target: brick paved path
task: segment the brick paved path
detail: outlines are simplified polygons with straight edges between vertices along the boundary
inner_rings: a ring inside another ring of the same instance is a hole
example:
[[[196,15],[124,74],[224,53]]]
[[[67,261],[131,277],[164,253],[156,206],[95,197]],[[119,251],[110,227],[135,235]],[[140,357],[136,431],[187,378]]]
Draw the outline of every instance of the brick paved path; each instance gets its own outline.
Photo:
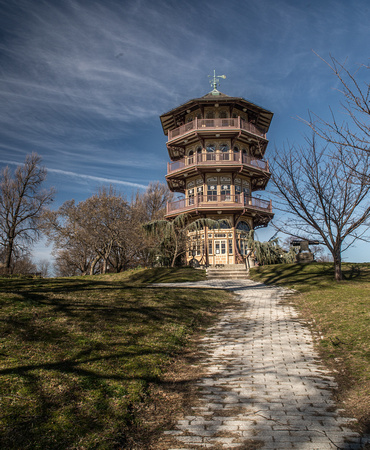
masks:
[[[209,330],[203,340],[201,350],[205,356],[202,362],[206,367],[207,376],[199,381],[200,406],[193,407],[193,414],[180,419],[174,429],[165,432],[179,443],[170,450],[207,448],[214,449],[224,448],[255,449],[288,449],[293,448],[301,450],[364,449],[364,439],[349,429],[348,425],[351,420],[339,416],[331,396],[331,388],[335,387],[334,379],[320,364],[314,350],[310,331],[300,321],[294,308],[281,299],[288,293],[281,288],[270,287],[247,280],[241,282],[229,280],[194,283],[182,283],[181,286],[205,286],[231,289],[240,296],[239,307],[227,309],[222,320]]]

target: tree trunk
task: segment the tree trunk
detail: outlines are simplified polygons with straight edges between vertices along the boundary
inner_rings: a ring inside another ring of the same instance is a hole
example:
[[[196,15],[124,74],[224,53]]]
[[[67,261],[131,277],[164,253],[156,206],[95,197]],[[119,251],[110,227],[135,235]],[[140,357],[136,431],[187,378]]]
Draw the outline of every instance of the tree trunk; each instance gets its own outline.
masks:
[[[107,258],[103,258],[102,274],[106,274],[107,270]]]
[[[9,243],[6,249],[5,268],[6,266],[7,271],[9,271],[11,263],[12,249],[11,245]]]
[[[11,264],[13,252],[14,240],[12,239],[10,239],[7,246],[6,246],[5,265],[6,272],[9,274],[11,273]]]
[[[175,266],[175,262],[177,257],[178,247],[177,238],[176,241],[174,255],[171,265],[171,267],[174,267]]]
[[[333,255],[334,261],[334,273],[335,279],[336,281],[340,281],[344,278],[342,277],[341,262],[341,253],[340,249],[336,249]]]
[[[100,254],[98,257],[97,255],[91,263],[90,271],[90,275],[94,275],[94,273],[95,267],[100,258]]]

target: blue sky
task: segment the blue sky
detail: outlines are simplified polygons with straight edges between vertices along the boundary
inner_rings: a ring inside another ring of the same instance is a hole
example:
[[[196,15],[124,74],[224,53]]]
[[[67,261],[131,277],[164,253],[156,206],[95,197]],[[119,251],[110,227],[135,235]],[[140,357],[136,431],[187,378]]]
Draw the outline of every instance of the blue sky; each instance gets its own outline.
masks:
[[[113,184],[129,198],[137,189],[144,189],[150,181],[164,181],[168,157],[159,115],[190,99],[204,95],[211,90],[207,77],[214,71],[227,76],[219,89],[226,94],[243,97],[274,112],[274,116],[268,136],[270,141],[266,158],[287,141],[299,143],[306,128],[296,118],[307,118],[309,109],[324,117],[329,116],[329,104],[336,110],[339,105],[336,80],[313,50],[326,59],[331,54],[352,69],[368,61],[370,54],[370,2],[366,0],[279,0],[138,0],[134,1],[122,0],[0,0],[0,58],[1,88],[0,167],[22,163],[26,154],[34,151],[40,154],[48,171],[48,183],[57,189],[55,208],[72,197],[77,201],[85,200],[102,185]],[[361,243],[344,255],[348,261],[369,261],[368,248]],[[274,232],[271,227],[260,233],[262,239],[270,237]],[[48,253],[39,244],[35,256],[42,257]],[[268,192],[262,192],[261,197],[268,198]]]

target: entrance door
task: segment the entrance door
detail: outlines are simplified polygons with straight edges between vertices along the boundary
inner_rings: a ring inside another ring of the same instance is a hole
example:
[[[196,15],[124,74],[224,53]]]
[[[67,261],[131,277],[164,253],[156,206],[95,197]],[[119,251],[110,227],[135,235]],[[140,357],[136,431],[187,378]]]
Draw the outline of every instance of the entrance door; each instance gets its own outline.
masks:
[[[227,264],[227,243],[226,239],[221,239],[223,240],[215,240],[214,243],[214,253],[215,265],[220,264]]]

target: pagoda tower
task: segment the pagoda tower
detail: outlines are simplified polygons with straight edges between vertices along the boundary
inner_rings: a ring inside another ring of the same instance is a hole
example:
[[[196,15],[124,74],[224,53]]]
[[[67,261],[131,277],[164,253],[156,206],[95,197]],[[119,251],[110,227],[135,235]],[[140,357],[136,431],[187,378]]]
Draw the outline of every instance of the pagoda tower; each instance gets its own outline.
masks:
[[[167,147],[171,162],[168,163],[166,179],[170,190],[181,194],[181,198],[167,204],[166,218],[170,220],[180,214],[187,213],[191,219],[208,218],[221,221],[221,226],[213,229],[206,227],[200,231],[189,233],[188,248],[186,256],[187,263],[194,262],[208,266],[235,264],[253,265],[247,243],[249,230],[267,226],[273,216],[271,201],[253,197],[253,192],[265,189],[270,177],[269,165],[264,156],[268,142],[266,136],[272,119],[273,113],[242,98],[225,95],[218,90],[219,78],[227,78],[223,76],[216,76],[215,71],[210,81],[214,89],[203,97],[193,99],[160,116],[164,132],[168,136]]]

